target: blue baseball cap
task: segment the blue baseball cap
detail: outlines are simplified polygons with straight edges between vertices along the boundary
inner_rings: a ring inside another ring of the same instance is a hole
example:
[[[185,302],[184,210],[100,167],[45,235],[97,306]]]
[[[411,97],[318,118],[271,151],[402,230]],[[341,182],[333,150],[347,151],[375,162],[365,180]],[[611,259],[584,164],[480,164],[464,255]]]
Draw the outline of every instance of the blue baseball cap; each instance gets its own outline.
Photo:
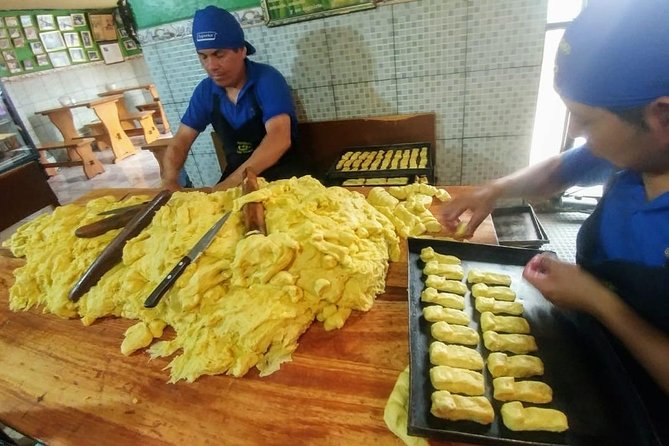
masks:
[[[231,13],[223,9],[210,5],[203,9],[197,10],[194,16],[192,28],[192,36],[194,44],[197,50],[210,49],[234,49],[244,47],[247,49],[247,55],[251,55],[255,53],[255,48],[244,39],[244,33],[239,22]]]

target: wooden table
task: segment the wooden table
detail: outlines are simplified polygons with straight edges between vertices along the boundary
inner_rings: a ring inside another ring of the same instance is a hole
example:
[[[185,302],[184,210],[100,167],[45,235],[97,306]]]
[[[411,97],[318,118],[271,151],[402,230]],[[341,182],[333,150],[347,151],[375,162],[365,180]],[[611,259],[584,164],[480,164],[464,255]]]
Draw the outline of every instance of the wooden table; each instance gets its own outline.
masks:
[[[165,113],[155,84],[145,84],[143,85],[114,89],[98,94],[98,96],[103,97],[114,95],[122,95],[126,92],[136,90],[147,90],[152,97],[157,112],[163,126],[163,132],[166,133],[170,131],[170,126]],[[120,116],[126,116],[132,114],[128,109],[124,99],[121,99],[117,104]]]
[[[119,114],[116,104],[122,97],[122,95],[113,95],[100,98],[94,99],[52,109],[40,111],[35,113],[47,116],[60,131],[66,141],[78,138],[82,138],[75,127],[71,109],[79,107],[86,107],[92,109],[101,121],[110,137],[110,141],[116,162],[135,154],[137,150],[122,128],[119,118]]]
[[[109,318],[84,328],[79,320],[63,320],[35,309],[15,314],[8,309],[6,288],[1,285],[12,277],[9,271],[20,264],[21,260],[0,258],[0,421],[50,445],[162,445],[167,444],[210,445],[284,445],[307,444],[330,445],[399,445],[403,444],[384,426],[383,411],[388,397],[399,374],[409,363],[407,307],[407,262],[405,245],[402,259],[390,266],[385,293],[378,298],[368,313],[354,312],[342,329],[326,333],[319,323],[314,323],[301,338],[292,362],[283,364],[280,371],[261,379],[255,369],[240,379],[224,376],[203,376],[194,383],[167,384],[166,358],[149,361],[145,351],[126,357],[119,352],[123,333],[134,321]],[[492,221],[488,216],[474,236],[474,242],[493,243],[497,241]],[[455,196],[467,188],[453,187],[448,190]],[[114,190],[117,197],[128,195],[127,190]],[[110,192],[99,190],[84,200]],[[438,216],[441,203],[431,209]]]

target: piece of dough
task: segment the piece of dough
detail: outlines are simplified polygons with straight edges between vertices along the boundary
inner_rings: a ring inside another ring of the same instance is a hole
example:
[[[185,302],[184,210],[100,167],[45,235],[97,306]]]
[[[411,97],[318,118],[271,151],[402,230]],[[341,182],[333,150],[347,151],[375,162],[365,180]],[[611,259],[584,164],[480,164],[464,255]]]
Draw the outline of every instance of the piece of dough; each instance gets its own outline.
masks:
[[[423,315],[426,320],[430,322],[435,322],[444,321],[452,324],[468,326],[470,319],[470,317],[463,311],[451,308],[446,308],[440,305],[431,305],[423,308]]]
[[[507,354],[499,352],[493,352],[488,355],[487,362],[488,369],[493,377],[508,376],[520,378],[543,375],[544,371],[544,365],[541,359],[535,356],[523,355],[508,356]]]
[[[434,303],[449,308],[460,310],[464,309],[465,307],[464,297],[458,294],[442,292],[443,293],[438,292],[435,288],[431,288],[427,287],[421,294],[421,299],[423,302]]]
[[[514,431],[540,431],[563,432],[569,428],[567,418],[563,412],[553,409],[530,407],[523,407],[522,402],[514,401],[502,405],[501,412],[503,421],[506,427]]]
[[[514,302],[498,301],[492,298],[482,297],[475,297],[475,306],[478,311],[482,313],[485,312],[491,312],[495,314],[502,313],[517,315],[523,314],[524,309],[523,304],[519,302]]]
[[[449,280],[443,277],[438,276],[434,275],[428,275],[425,281],[426,286],[429,287],[435,288],[440,291],[444,291],[461,295],[465,295],[468,291],[467,287],[464,283],[454,280]]]
[[[471,370],[464,369],[447,366],[435,366],[430,369],[430,377],[433,387],[438,390],[446,390],[452,393],[465,394],[475,396],[484,394],[484,379],[482,373]]]
[[[499,377],[494,379],[493,378],[494,398],[500,401],[520,401],[540,404],[552,402],[553,393],[551,388],[548,384],[538,381],[517,381],[512,377]]]
[[[491,312],[482,312],[480,319],[480,323],[482,331],[491,331],[505,333],[526,334],[530,334],[530,327],[528,321],[522,317],[512,316],[500,316],[496,315]]]
[[[452,395],[449,391],[440,390],[432,393],[432,401],[431,412],[434,416],[454,421],[463,420],[473,421],[482,424],[490,424],[494,419],[494,412],[489,400],[483,396],[476,396],[472,397],[457,395]]]
[[[468,273],[467,279],[469,283],[484,283],[490,285],[500,285],[509,286],[511,283],[511,277],[505,274],[481,271],[477,269],[471,269]]]
[[[464,271],[461,265],[455,264],[451,264],[441,263],[435,260],[430,260],[432,261],[428,261],[423,269],[423,273],[426,275],[437,275],[443,277],[447,279],[456,280],[461,280],[464,276]]]
[[[434,251],[433,247],[426,247],[421,250],[420,257],[422,261],[426,263],[431,260],[435,260],[440,263],[451,264],[461,264],[461,260],[457,257],[450,255],[441,254]]]
[[[484,365],[483,360],[479,352],[472,348],[458,345],[448,345],[441,342],[437,341],[430,344],[429,351],[430,362],[434,365],[441,365],[455,367],[472,370],[482,370]]]
[[[500,334],[493,331],[484,331],[483,336],[484,344],[487,349],[494,352],[497,351],[507,351],[518,354],[526,354],[538,350],[535,338],[531,335],[519,334]]]
[[[469,345],[477,345],[479,341],[479,334],[473,328],[451,324],[441,321],[433,324],[432,323],[431,330],[432,337],[440,341],[454,344]]]
[[[514,301],[516,298],[516,293],[511,288],[503,286],[489,286],[483,283],[477,283],[472,286],[472,295],[475,297],[484,297],[493,298],[497,300],[506,301]]]

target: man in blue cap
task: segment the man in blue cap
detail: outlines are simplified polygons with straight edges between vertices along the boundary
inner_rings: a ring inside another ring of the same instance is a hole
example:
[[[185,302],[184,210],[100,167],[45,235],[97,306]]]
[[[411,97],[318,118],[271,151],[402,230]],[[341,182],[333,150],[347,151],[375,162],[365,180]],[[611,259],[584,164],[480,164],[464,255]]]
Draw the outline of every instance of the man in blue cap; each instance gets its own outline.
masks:
[[[183,168],[189,149],[197,137],[210,123],[223,142],[227,165],[215,189],[225,189],[239,185],[243,179],[243,172],[247,167],[269,180],[284,178],[303,174],[303,170],[293,148],[297,121],[290,90],[284,77],[271,66],[250,61],[246,56],[255,53],[255,48],[245,40],[243,31],[238,21],[226,10],[213,6],[209,6],[195,12],[192,30],[193,41],[201,63],[208,75],[196,88],[176,134],[166,152],[163,185],[172,190],[178,189],[177,181],[179,169]]]
[[[573,149],[553,158],[477,188],[472,194],[452,201],[443,215],[453,226],[465,210],[472,211],[467,230],[469,236],[493,208],[497,199],[515,197],[539,198],[551,196],[575,184],[587,185],[594,180],[606,181],[605,193],[597,208],[581,227],[577,243],[577,265],[565,263],[545,254],[533,258],[525,268],[524,277],[553,303],[593,316],[613,335],[620,354],[651,414],[661,437],[668,438],[669,352],[669,0],[592,0],[577,19],[567,28],[557,53],[555,87],[570,111],[570,131],[573,136],[586,136],[586,146]]]

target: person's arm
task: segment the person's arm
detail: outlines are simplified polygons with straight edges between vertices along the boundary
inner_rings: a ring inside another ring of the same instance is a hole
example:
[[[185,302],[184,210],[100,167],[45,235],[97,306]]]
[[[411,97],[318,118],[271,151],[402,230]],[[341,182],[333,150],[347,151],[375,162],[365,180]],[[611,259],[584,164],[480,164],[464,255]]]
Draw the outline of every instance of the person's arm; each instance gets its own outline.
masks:
[[[163,160],[163,174],[162,183],[164,188],[175,191],[181,188],[178,182],[179,172],[184,166],[188,152],[200,132],[184,124],[181,124],[176,134],[167,148]]]
[[[283,155],[291,147],[291,117],[287,114],[280,114],[270,119],[265,123],[266,135],[256,149],[244,163],[220,183],[215,186],[213,190],[223,190],[237,186],[242,183],[244,170],[250,167],[258,176],[262,176],[262,172],[269,168],[278,162]]]
[[[522,276],[540,291],[545,297],[556,305],[589,313],[600,321],[613,335],[617,337],[664,391],[669,394],[669,361],[664,360],[669,356],[669,337],[642,318],[615,293],[577,265],[562,262],[545,253],[536,256],[527,264]]]

